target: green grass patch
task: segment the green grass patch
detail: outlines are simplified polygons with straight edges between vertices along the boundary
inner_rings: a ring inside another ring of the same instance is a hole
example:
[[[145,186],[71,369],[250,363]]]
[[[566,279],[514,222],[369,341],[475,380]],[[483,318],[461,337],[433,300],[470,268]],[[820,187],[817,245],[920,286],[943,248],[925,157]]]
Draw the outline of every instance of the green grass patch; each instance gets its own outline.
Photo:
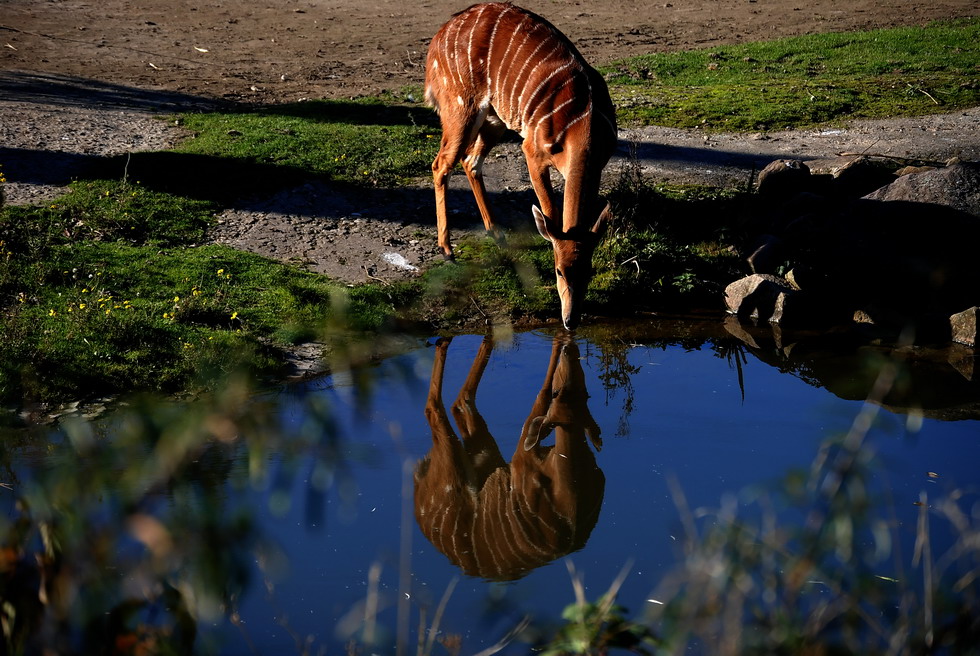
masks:
[[[74,183],[66,195],[42,208],[9,207],[4,210],[0,239],[4,239],[8,249],[40,257],[46,245],[60,239],[76,241],[85,240],[115,241],[120,240],[133,244],[156,243],[160,245],[188,244],[202,240],[216,208],[213,204],[156,192],[138,184],[94,180]]]
[[[177,149],[181,153],[286,167],[324,176],[339,182],[374,185],[387,185],[429,174],[439,143],[438,119],[433,111],[419,105],[391,104],[389,99],[363,99],[351,101],[314,101],[259,109],[249,113],[211,113],[182,116],[185,126],[197,134]]]
[[[980,19],[964,19],[927,25],[853,33],[819,34],[693,51],[638,56],[604,67],[622,122],[717,130],[763,130],[807,126],[849,118],[868,118],[918,115],[980,105]]]
[[[122,182],[76,182],[68,195],[44,208],[7,207],[0,210],[0,330],[6,338],[0,364],[0,402],[49,401],[139,390],[175,391],[203,387],[237,369],[244,368],[259,376],[276,374],[284,360],[281,348],[293,342],[323,337],[328,324],[334,336],[380,330],[390,321],[399,296],[396,290],[349,290],[329,279],[223,246],[197,246],[216,208],[212,204],[155,192]]]

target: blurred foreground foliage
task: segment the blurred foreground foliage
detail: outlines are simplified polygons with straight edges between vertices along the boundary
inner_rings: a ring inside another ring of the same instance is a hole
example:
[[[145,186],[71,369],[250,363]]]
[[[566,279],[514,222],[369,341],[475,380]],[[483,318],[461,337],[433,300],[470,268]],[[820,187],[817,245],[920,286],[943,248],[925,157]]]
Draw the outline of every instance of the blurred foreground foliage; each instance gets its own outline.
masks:
[[[253,580],[256,562],[262,572],[273,576],[286,560],[277,543],[258,529],[251,509],[234,502],[235,491],[270,489],[276,513],[288,508],[290,488],[301,471],[305,480],[308,522],[322,524],[327,493],[344,498],[352,489],[346,475],[348,463],[368,455],[344,445],[331,412],[322,398],[304,397],[302,423],[286,428],[275,398],[258,395],[243,377],[194,402],[177,402],[149,397],[136,398],[100,420],[75,415],[62,420],[58,428],[5,430],[0,451],[4,499],[0,527],[0,620],[3,641],[0,653],[59,653],[170,654],[215,653],[221,650],[213,634],[201,636],[201,624],[239,623],[236,607]],[[360,397],[366,377],[356,373],[353,388]]]
[[[672,481],[673,496],[684,531],[678,565],[652,590],[646,612],[629,621],[614,601],[619,580],[596,602],[587,602],[573,578],[578,600],[564,614],[568,622],[543,649],[548,655],[603,654],[617,648],[635,653],[680,654],[688,652],[737,655],[764,654],[865,655],[980,654],[980,496],[976,489],[955,488],[933,495],[920,491],[914,525],[903,525],[890,490],[883,481],[868,434],[881,412],[880,401],[895,382],[898,370],[894,363],[883,366],[872,394],[846,434],[825,439],[808,471],[791,471],[779,485],[726,495],[717,508],[689,508],[681,485]],[[901,533],[915,533],[913,553],[903,552]]]

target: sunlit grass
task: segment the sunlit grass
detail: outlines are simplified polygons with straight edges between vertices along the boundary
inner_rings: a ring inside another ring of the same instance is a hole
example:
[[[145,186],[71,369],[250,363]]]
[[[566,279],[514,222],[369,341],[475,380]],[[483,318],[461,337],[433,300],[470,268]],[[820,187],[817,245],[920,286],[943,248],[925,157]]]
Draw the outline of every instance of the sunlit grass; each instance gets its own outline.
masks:
[[[980,105],[980,18],[934,23],[924,27],[906,27],[865,32],[820,34],[692,51],[639,56],[610,64],[604,68],[623,122],[718,130],[759,130],[805,126],[855,117],[911,116]]]
[[[418,105],[401,105],[378,99],[362,99],[354,101],[313,101],[258,110],[250,113],[215,113],[184,115],[181,120],[196,136],[178,148],[179,152],[228,158],[294,168],[342,182],[375,185],[385,185],[424,175],[429,171],[439,143],[438,122],[433,111]]]
[[[356,319],[344,319],[349,330],[379,329],[392,313],[392,291],[387,296],[348,289],[326,278],[228,247],[198,245],[215,209],[211,204],[145,190],[133,184],[100,181],[74,184],[70,194],[43,208],[7,207],[0,214],[0,240],[3,244],[0,290],[6,308],[0,321],[6,341],[0,364],[0,399],[8,403],[27,398],[37,401],[145,390],[174,391],[208,385],[242,366],[257,375],[275,375],[283,366],[282,348],[299,341],[318,338],[339,297],[349,297],[358,310]]]

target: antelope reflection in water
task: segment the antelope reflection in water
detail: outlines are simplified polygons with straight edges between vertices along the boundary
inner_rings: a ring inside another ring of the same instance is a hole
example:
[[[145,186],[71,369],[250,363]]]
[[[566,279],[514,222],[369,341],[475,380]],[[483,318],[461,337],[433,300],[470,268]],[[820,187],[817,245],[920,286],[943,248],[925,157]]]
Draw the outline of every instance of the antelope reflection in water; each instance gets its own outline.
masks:
[[[433,445],[427,456],[419,463],[415,475],[415,513],[418,524],[429,541],[467,574],[494,580],[516,580],[536,568],[583,547],[597,521],[603,500],[605,479],[586,440],[586,435],[598,451],[601,447],[600,430],[587,407],[588,396],[577,345],[566,337],[556,336],[542,387],[533,403],[510,463],[506,462],[476,406],[476,392],[492,352],[494,342],[488,337],[483,341],[452,409],[462,440],[454,432],[442,400],[443,377],[450,339],[438,341],[425,413],[432,431]],[[540,444],[554,430],[556,438],[554,447]]]

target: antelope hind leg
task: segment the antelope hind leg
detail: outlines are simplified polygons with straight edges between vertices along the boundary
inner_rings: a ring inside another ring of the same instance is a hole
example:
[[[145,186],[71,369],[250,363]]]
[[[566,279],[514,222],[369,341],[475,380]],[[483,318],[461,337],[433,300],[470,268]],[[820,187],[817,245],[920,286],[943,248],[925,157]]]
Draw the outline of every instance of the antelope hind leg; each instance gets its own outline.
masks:
[[[496,115],[491,107],[478,133],[477,137],[467,151],[467,156],[461,161],[486,229],[500,247],[506,247],[506,241],[503,230],[497,226],[484,183],[483,166],[487,156],[494,146],[498,143],[506,128]]]
[[[453,260],[453,252],[449,235],[446,196],[449,178],[456,163],[460,161],[462,154],[470,149],[477,139],[486,117],[489,108],[469,107],[444,112],[440,114],[443,133],[439,151],[432,165],[436,202],[438,243],[444,259]],[[437,104],[442,107],[442,103]]]

